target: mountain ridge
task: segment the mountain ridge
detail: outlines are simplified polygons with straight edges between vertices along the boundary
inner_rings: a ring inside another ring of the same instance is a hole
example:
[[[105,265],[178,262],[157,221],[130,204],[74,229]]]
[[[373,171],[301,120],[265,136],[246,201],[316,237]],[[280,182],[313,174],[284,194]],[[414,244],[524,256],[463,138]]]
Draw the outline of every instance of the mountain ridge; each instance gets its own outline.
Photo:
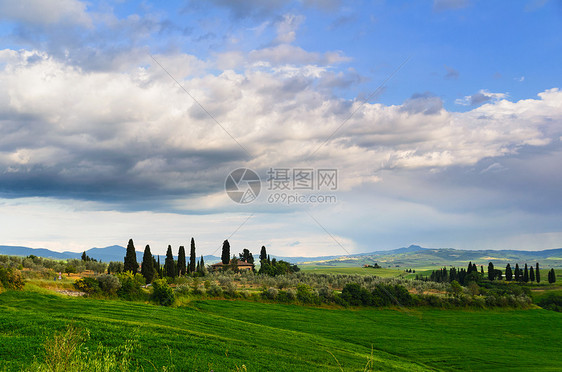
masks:
[[[427,248],[416,245],[383,251],[377,251],[347,255],[339,255],[308,257],[288,257],[271,255],[271,257],[280,260],[284,260],[294,264],[319,264],[323,265],[346,264],[357,266],[376,262],[386,264],[386,266],[414,266],[459,265],[470,261],[479,264],[487,264],[487,260],[502,263],[513,262],[525,260],[531,261],[548,259],[550,263],[562,266],[562,248],[548,249],[539,251],[499,250],[465,250],[450,248]],[[82,253],[66,251],[62,252],[53,251],[45,248],[34,248],[19,246],[12,246],[0,245],[0,255],[8,255],[25,256],[34,255],[47,258],[62,259],[80,259]],[[119,244],[102,248],[94,247],[85,251],[88,256],[104,262],[115,261],[122,261],[127,249]],[[220,257],[212,255],[204,255],[205,262],[210,263],[218,262]],[[142,261],[143,252],[136,251],[138,262]]]

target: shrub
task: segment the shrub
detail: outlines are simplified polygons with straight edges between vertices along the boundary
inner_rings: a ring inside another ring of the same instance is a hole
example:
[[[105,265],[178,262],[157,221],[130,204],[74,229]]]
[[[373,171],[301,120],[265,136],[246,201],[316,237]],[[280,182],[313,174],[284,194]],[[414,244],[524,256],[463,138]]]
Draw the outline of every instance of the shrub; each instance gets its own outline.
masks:
[[[346,303],[352,306],[371,305],[373,304],[373,297],[371,293],[367,289],[363,288],[357,283],[347,284],[342,290],[341,299]]]
[[[277,298],[278,294],[279,291],[275,288],[270,288],[262,292],[262,296],[267,299],[274,300]]]
[[[173,304],[175,300],[175,296],[172,288],[170,288],[165,279],[158,279],[152,282],[153,292],[150,298],[157,303],[164,306],[169,306]]]
[[[133,275],[130,271],[122,273],[116,275],[116,276],[120,283],[120,288],[117,289],[117,295],[121,298],[129,300],[141,299],[143,297],[143,293],[140,287],[145,284],[145,279],[139,272]],[[103,275],[108,277],[108,274]]]
[[[109,295],[115,295],[120,288],[121,288],[121,284],[118,278],[110,274],[104,274],[97,277],[97,280],[99,284],[100,289],[105,293]]]
[[[132,354],[137,344],[134,340],[128,340],[120,346],[113,348],[104,347],[102,344],[98,344],[97,348],[91,350],[86,347],[85,343],[89,338],[89,331],[85,331],[69,326],[65,332],[58,333],[48,339],[44,345],[44,362],[35,361],[30,367],[28,371],[41,372],[114,371],[120,371],[139,370],[133,361]]]
[[[3,287],[7,289],[17,290],[21,290],[24,285],[22,278],[19,272],[10,267],[5,269],[3,266],[0,266],[0,282]]]
[[[99,284],[99,283],[96,279],[89,277],[84,277],[86,278],[77,279],[73,284],[76,289],[80,291],[91,295],[92,294],[100,293],[101,291]]]
[[[189,295],[190,291],[190,289],[189,285],[185,284],[177,285],[174,291],[177,295],[184,296],[185,296]]]
[[[538,305],[543,308],[549,310],[557,311],[558,312],[562,312],[562,295],[558,295],[550,294],[549,295],[545,297],[538,302]]]
[[[294,301],[296,298],[296,292],[293,288],[289,288],[288,290],[287,288],[286,294],[288,301]]]
[[[207,293],[210,297],[221,297],[223,296],[223,292],[221,287],[215,284],[213,284],[208,288]]]

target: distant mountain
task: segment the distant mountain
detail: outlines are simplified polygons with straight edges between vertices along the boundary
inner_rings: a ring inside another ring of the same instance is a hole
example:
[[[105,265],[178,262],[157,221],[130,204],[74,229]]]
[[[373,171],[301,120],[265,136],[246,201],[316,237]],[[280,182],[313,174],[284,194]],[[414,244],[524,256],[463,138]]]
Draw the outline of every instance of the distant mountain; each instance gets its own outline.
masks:
[[[416,245],[410,245],[409,247],[405,247],[391,250],[381,251],[376,251],[368,253],[362,253],[347,255],[320,256],[314,257],[306,257],[302,256],[298,257],[271,256],[272,258],[276,258],[278,260],[283,260],[293,264],[313,262],[323,261],[338,260],[349,258],[350,259],[356,259],[367,256],[371,256],[390,255],[404,253],[421,251],[427,249]]]
[[[67,251],[63,252],[58,252],[43,248],[33,248],[17,246],[0,246],[0,255],[25,256],[34,255],[40,257],[65,260],[70,259],[80,259],[83,252],[71,252]],[[90,257],[104,262],[117,261],[123,261],[126,254],[126,248],[118,245],[114,245],[102,248],[93,248],[86,250],[86,254]],[[211,264],[219,261],[221,258],[213,255],[204,256],[205,264]],[[137,261],[141,263],[143,256],[143,252],[136,251]],[[163,265],[163,259],[165,255],[162,255],[161,262]]]
[[[0,255],[25,256],[34,255],[40,257],[50,258],[57,259],[61,259],[80,258],[81,253],[67,252],[58,252],[43,248],[33,248],[17,246],[0,246]]]
[[[271,256],[279,260],[283,260],[295,264],[308,264],[332,266],[358,266],[377,263],[384,267],[396,267],[465,266],[470,262],[486,266],[491,261],[496,265],[533,263],[539,262],[546,267],[562,267],[562,248],[537,251],[498,250],[462,250],[450,248],[424,248],[417,245],[390,250],[348,255],[340,255],[312,257],[293,257]],[[42,257],[57,259],[79,259],[82,253],[70,252],[58,252],[43,248],[34,248],[15,246],[0,246],[0,255],[12,255],[23,256],[34,255]],[[106,262],[115,261],[123,261],[127,248],[117,245],[101,248],[92,248],[86,251],[87,256]],[[220,261],[220,257],[207,254],[204,258],[206,264],[211,264]],[[143,252],[137,251],[137,261],[142,262]],[[161,263],[163,264],[164,255],[161,255]]]
[[[539,251],[493,250],[464,250],[449,248],[424,248],[412,245],[408,247],[387,251],[380,251],[357,255],[343,256],[329,260],[307,261],[315,265],[338,266],[359,266],[377,263],[384,267],[422,267],[449,266],[464,267],[470,262],[480,265],[487,266],[489,262],[493,262],[496,266],[504,266],[508,263],[519,264],[540,262],[545,267],[562,267],[562,248]]]

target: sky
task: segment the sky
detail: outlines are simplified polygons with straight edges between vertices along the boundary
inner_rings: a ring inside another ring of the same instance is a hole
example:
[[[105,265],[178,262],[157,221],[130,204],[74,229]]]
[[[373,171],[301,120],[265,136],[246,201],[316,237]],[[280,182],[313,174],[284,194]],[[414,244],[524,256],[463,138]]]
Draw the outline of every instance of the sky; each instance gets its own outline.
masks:
[[[433,248],[538,250],[562,247],[562,0],[497,1],[459,0],[392,1],[282,0],[149,1],[0,0],[0,243],[78,252],[93,247],[124,245],[132,237],[138,250],[149,244],[153,253],[163,254],[169,244],[176,249],[194,237],[200,254],[217,254],[225,238],[230,241],[233,252],[247,248],[256,254],[264,244],[270,253],[280,256],[343,255],[393,249],[414,244]]]

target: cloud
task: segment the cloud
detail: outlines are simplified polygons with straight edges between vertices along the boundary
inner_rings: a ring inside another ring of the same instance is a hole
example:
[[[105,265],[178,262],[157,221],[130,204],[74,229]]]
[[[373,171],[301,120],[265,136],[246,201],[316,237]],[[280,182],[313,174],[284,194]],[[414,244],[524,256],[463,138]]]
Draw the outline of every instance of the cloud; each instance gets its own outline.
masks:
[[[285,14],[280,21],[276,24],[277,32],[277,37],[275,42],[280,43],[292,43],[296,38],[296,31],[305,18],[303,16],[291,14]]]
[[[459,72],[453,68],[446,65],[444,66],[447,72],[444,77],[446,78],[444,79],[452,79],[450,80],[458,79],[459,75]]]
[[[433,3],[433,10],[436,11],[443,11],[448,10],[461,9],[466,7],[470,4],[470,0],[434,0]]]
[[[434,115],[439,113],[443,108],[443,103],[441,99],[428,92],[420,94],[419,93],[415,94],[402,105],[402,110],[410,114],[414,114],[421,113],[427,115]]]
[[[314,63],[298,65],[250,65],[240,72],[228,70],[216,75],[206,72],[215,65],[186,54],[172,54],[155,56],[227,131],[218,126],[155,62],[146,57],[144,65],[124,72],[85,71],[55,59],[42,51],[0,51],[0,114],[4,117],[0,130],[0,192],[9,197],[36,196],[66,197],[120,204],[117,208],[124,210],[150,208],[165,210],[205,208],[205,204],[190,204],[190,200],[221,193],[226,175],[236,167],[247,166],[263,173],[269,167],[307,163],[317,167],[336,167],[346,171],[341,185],[343,191],[381,180],[375,172],[403,169],[445,169],[456,166],[471,166],[486,158],[499,158],[517,153],[526,146],[548,146],[552,137],[560,137],[560,128],[554,124],[562,119],[559,104],[562,94],[558,89],[545,90],[536,98],[511,103],[504,94],[479,91],[488,104],[463,113],[447,112],[440,98],[428,93],[416,94],[400,105],[387,106],[337,98],[321,87],[335,84],[334,79],[344,78]],[[234,137],[251,152],[249,159],[230,136]],[[210,208],[221,208],[229,203],[226,199]],[[480,101],[472,96],[465,100],[474,104]],[[369,162],[365,173],[365,158]]]
[[[285,2],[282,0],[263,1],[259,0],[240,0],[236,1],[222,0],[213,0],[209,1],[214,5],[228,9],[232,16],[236,18],[248,18],[246,17],[256,18],[267,17],[279,11],[285,6]]]
[[[507,98],[508,95],[505,93],[492,93],[486,90],[481,90],[475,94],[470,96],[466,96],[462,99],[455,100],[455,104],[466,106],[476,106],[488,102],[501,100]]]
[[[273,16],[278,15],[286,9],[288,5],[287,1],[279,0],[262,1],[260,0],[239,0],[235,1],[223,0],[212,0],[208,2],[216,6],[222,7],[228,10],[233,17],[238,19],[249,18],[269,18]],[[338,10],[341,5],[341,0],[301,0],[296,3],[306,8],[318,9],[325,12],[333,12]],[[196,4],[196,2],[192,2],[191,4]]]
[[[16,1],[4,0],[0,0],[0,19],[20,21],[29,24],[44,26],[63,23],[70,24],[74,24],[86,27],[92,27],[92,20],[86,11],[86,3],[74,0],[20,0]]]

